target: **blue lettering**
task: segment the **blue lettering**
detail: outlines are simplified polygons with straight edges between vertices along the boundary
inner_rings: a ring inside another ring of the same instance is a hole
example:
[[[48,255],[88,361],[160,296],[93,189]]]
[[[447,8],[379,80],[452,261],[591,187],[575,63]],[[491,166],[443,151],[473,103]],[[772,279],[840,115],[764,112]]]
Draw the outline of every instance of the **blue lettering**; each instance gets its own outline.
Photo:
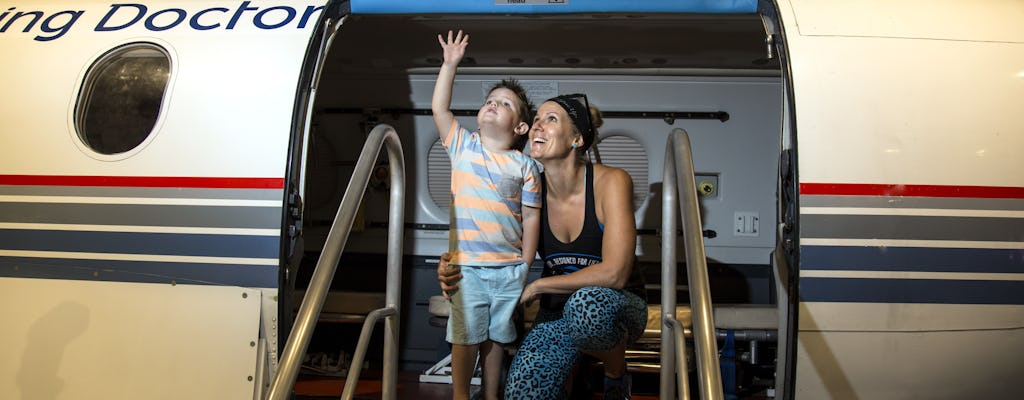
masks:
[[[244,1],[236,12],[232,17],[227,26],[226,29],[233,29],[241,16],[245,11],[253,11],[258,9],[258,7],[249,7],[250,1]]]
[[[275,29],[285,25],[292,21],[296,15],[296,10],[290,7],[284,6],[278,6],[265,9],[256,14],[254,21],[254,25],[261,29]],[[276,24],[267,24],[263,21],[263,17],[268,13],[276,10],[283,10],[287,13],[287,17],[283,21]]]
[[[244,0],[231,7],[214,7],[201,9],[177,8],[153,9],[142,3],[112,3],[93,29],[97,32],[119,31],[136,27],[153,33],[179,28],[184,25],[196,31],[247,29],[273,30],[293,26],[297,29],[304,29],[315,23],[325,7],[309,5],[302,9],[287,5],[264,7],[256,6],[252,0]],[[0,9],[0,33],[21,32],[34,35],[34,40],[43,42],[55,40],[66,36],[85,14],[85,10],[65,9],[51,13],[42,11],[22,11],[15,7]]]
[[[311,17],[314,13],[323,9],[323,6],[309,6],[308,5],[303,15],[298,24],[297,28],[300,29],[305,28]]]
[[[0,22],[2,22],[4,18],[5,18],[9,15],[10,11],[12,11],[16,9],[16,7],[11,7],[6,11],[1,14],[0,15]],[[4,29],[0,29],[0,32],[4,32],[6,28],[6,26]]]
[[[13,17],[1,28],[0,27],[0,32],[6,32],[9,27],[16,21],[22,17],[28,15],[34,16],[31,20],[25,27],[22,32],[29,32],[31,29],[39,20],[43,15],[43,13],[39,11],[33,12],[19,12],[15,13]],[[13,10],[13,7],[9,10]]]
[[[137,4],[112,4],[110,10],[101,20],[94,30],[98,32],[101,31],[113,31],[123,29],[134,24],[143,18],[148,9],[145,5]],[[111,18],[122,8],[120,7],[134,7],[138,14],[128,22],[118,26],[108,27],[106,25]]]
[[[61,37],[66,34],[76,21],[84,12],[84,10],[74,11],[69,10],[56,13],[45,19],[41,26],[41,30],[46,33],[57,33],[54,35],[46,37],[40,35],[33,38],[38,41],[50,41]],[[55,18],[66,15],[70,17],[63,25],[56,26],[52,25],[55,19]]]
[[[219,11],[225,13],[229,11],[227,8],[209,8],[211,9],[202,10],[196,13],[190,20],[190,26],[194,29],[202,31],[203,30],[209,30],[214,29],[221,26],[220,22],[212,25],[203,25],[199,23],[199,18],[205,14],[209,12],[215,11]]]
[[[145,26],[146,28],[152,31],[162,31],[170,29],[178,25],[187,18],[187,14],[185,10],[181,9],[173,8],[162,10],[153,14],[145,20]],[[160,16],[169,13],[173,13],[178,16],[169,25],[161,26],[157,26],[153,21]]]

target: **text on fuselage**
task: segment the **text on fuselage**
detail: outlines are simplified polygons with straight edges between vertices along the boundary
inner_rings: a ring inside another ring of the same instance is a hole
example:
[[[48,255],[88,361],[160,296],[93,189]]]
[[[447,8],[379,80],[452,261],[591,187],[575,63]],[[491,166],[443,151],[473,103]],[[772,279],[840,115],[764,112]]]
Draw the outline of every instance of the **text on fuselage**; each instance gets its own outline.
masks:
[[[136,3],[112,3],[100,19],[90,28],[97,32],[107,32],[140,27],[148,31],[157,32],[175,29],[189,29],[197,31],[224,30],[252,27],[264,30],[270,30],[284,28],[303,29],[316,20],[323,7],[310,5],[301,10],[284,4],[265,7],[253,6],[251,1],[244,1],[233,7],[213,7],[195,10],[187,10],[180,8],[159,8]],[[38,33],[33,39],[37,41],[51,41],[62,37],[72,29],[87,12],[86,10],[65,10],[53,12],[19,10],[16,6],[0,12],[0,34],[9,32]]]

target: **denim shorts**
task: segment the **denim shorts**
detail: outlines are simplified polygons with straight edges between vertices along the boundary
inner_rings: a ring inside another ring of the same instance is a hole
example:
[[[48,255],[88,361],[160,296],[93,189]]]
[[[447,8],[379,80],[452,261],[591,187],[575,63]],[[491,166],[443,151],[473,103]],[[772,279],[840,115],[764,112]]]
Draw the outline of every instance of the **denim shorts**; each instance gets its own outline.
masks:
[[[500,343],[512,343],[516,338],[516,330],[512,319],[528,275],[529,264],[524,263],[517,265],[491,267],[487,266],[461,266],[462,279],[458,283],[459,290],[452,295],[451,311],[447,327],[446,340],[452,344],[465,345],[474,345],[489,340]]]

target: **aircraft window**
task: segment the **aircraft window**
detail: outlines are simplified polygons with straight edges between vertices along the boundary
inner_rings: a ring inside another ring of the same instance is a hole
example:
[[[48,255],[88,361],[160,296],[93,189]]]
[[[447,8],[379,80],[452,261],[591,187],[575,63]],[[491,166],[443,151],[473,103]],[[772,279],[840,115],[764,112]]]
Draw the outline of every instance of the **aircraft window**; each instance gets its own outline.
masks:
[[[427,163],[428,177],[428,188],[431,199],[434,201],[435,205],[447,214],[449,211],[451,197],[450,184],[451,165],[449,157],[440,140],[436,140],[429,150]]]
[[[157,45],[146,43],[132,43],[114,49],[99,58],[86,75],[77,101],[75,115],[75,128],[80,139],[92,150],[105,155],[125,153],[141,145],[154,131],[170,76],[170,59],[167,52]]]
[[[634,186],[634,197],[633,202],[634,210],[638,209],[646,199],[649,190],[648,185],[648,159],[642,145],[631,137],[620,135],[612,135],[600,139],[595,145],[602,164],[624,169],[632,178]],[[595,154],[591,151],[591,161],[596,163]]]

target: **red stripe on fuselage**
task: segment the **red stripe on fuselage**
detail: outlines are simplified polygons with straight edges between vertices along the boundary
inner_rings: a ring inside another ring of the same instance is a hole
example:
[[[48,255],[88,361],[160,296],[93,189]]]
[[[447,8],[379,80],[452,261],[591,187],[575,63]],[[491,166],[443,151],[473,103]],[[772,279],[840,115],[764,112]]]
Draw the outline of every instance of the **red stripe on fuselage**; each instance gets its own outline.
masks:
[[[147,187],[170,188],[211,188],[234,189],[282,189],[284,185],[284,178],[253,178],[231,177],[155,177],[133,176],[77,176],[55,175],[0,175],[0,185],[27,186],[87,186],[110,187]]]
[[[875,184],[810,183],[800,183],[800,195],[868,196],[940,197],[953,198],[982,198],[1005,199],[1024,199],[1024,187],[961,186],[925,185]]]

